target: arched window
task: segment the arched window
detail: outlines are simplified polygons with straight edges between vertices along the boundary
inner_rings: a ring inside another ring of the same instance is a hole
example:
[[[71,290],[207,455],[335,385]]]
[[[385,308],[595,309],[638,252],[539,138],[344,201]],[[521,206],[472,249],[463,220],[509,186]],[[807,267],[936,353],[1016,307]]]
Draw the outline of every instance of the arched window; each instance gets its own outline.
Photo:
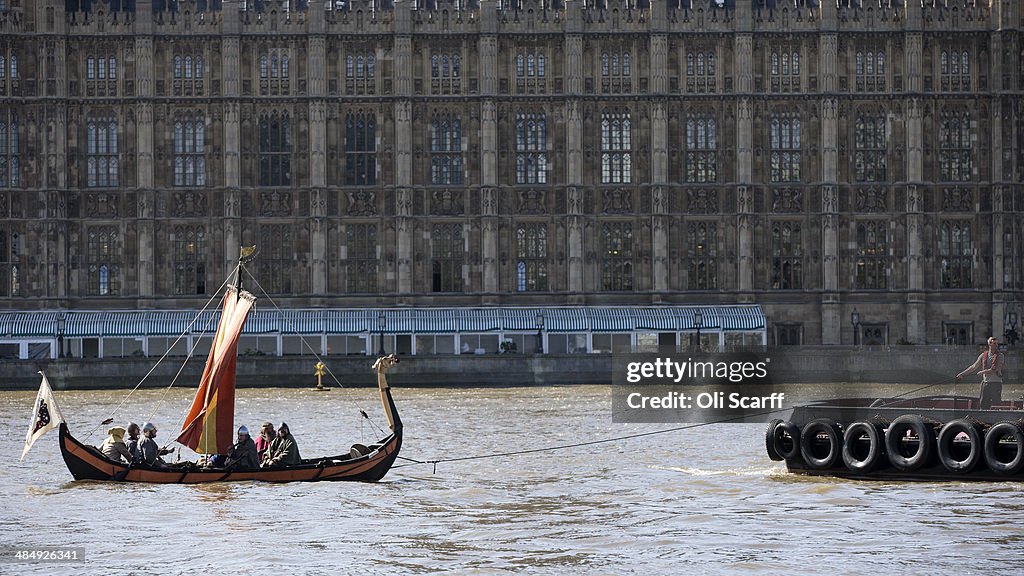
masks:
[[[801,149],[800,138],[801,124],[799,116],[794,113],[777,113],[772,115],[770,126],[770,176],[772,182],[799,182],[801,175],[800,169],[801,163]]]
[[[633,232],[632,224],[628,222],[611,222],[603,225],[602,230],[603,251],[601,261],[601,285],[603,291],[631,291],[633,287],[633,268],[632,264]]]
[[[345,185],[373,185],[376,181],[376,130],[375,117],[373,113],[359,112],[346,115],[345,162]]]
[[[547,231],[544,223],[523,223],[516,228],[517,278],[517,291],[548,291],[547,246]]]
[[[87,157],[87,187],[113,187],[119,184],[117,159],[118,155],[117,122],[113,117],[105,116],[95,116],[89,118],[86,123]]]
[[[601,131],[602,169],[602,183],[631,183],[631,137],[630,116],[628,112],[613,112],[609,111],[602,113]]]
[[[546,133],[546,118],[543,112],[537,113],[518,113],[516,120],[516,183],[521,184],[546,184],[547,153]]]
[[[709,183],[717,181],[717,124],[714,117],[708,114],[690,114],[687,120],[686,127],[686,181],[692,183]]]
[[[260,164],[259,182],[261,186],[286,186],[291,185],[291,162],[292,145],[290,135],[290,122],[287,116],[275,113],[261,117],[259,125]]]
[[[461,121],[459,116],[448,112],[434,114],[431,124],[431,152],[432,164],[431,183],[435,185],[456,185],[462,183]]]

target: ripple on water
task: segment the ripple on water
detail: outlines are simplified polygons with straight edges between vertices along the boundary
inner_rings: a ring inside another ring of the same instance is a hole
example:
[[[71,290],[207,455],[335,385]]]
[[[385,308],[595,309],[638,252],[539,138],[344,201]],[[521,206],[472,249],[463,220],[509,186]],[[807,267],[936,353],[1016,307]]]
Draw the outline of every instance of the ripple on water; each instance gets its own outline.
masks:
[[[434,474],[430,465],[396,468],[379,485],[324,483],[275,485],[248,482],[185,486],[153,486],[70,481],[52,434],[38,442],[26,463],[5,469],[0,487],[0,544],[86,546],[88,561],[74,570],[82,574],[107,574],[112,566],[125,573],[421,574],[426,573],[492,574],[639,573],[793,574],[820,566],[836,573],[1024,573],[1020,550],[1024,542],[1024,483],[980,484],[914,484],[854,481],[792,475],[763,455],[763,424],[731,424],[705,427],[605,445],[496,459],[441,463]],[[408,436],[402,453],[420,460],[511,451],[659,429],[664,426],[611,423],[608,387],[582,387],[502,389],[395,389]],[[354,399],[375,418],[373,397],[367,390],[339,391],[330,398],[288,390],[239,389],[238,422],[289,421],[305,455],[326,454],[375,436],[352,409]],[[189,390],[172,390],[161,404],[157,391],[141,390],[126,404],[124,414],[138,420],[158,408],[154,418],[168,434],[191,400]],[[117,392],[60,392],[61,403],[75,431],[104,419]],[[0,393],[0,450],[19,453],[29,393]],[[46,573],[48,566],[25,565],[24,574]]]

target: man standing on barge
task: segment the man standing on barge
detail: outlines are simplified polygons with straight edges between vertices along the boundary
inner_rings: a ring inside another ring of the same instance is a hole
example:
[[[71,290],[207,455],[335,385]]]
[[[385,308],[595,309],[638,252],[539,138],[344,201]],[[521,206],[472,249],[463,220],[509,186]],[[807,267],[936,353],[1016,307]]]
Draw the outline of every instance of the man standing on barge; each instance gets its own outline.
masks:
[[[999,341],[994,337],[990,337],[987,342],[989,348],[981,353],[973,364],[956,376],[957,380],[969,373],[977,373],[983,376],[981,388],[980,402],[982,409],[989,409],[995,404],[1001,401],[1003,357],[999,349]]]

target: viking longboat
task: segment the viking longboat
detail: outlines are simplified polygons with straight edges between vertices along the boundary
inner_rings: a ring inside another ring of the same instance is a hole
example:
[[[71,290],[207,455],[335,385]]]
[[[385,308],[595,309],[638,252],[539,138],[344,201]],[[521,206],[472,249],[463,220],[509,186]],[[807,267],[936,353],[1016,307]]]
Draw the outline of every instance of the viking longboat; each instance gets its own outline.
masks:
[[[81,442],[72,435],[66,423],[59,424],[59,442],[65,463],[75,480],[90,480],[182,484],[252,480],[273,482],[318,481],[357,481],[374,482],[383,478],[394,464],[402,444],[403,426],[386,379],[386,371],[400,361],[395,355],[377,358],[373,365],[377,377],[380,399],[392,433],[372,445],[354,444],[348,452],[339,455],[301,460],[299,465],[262,467],[258,469],[231,469],[201,466],[191,462],[172,464],[161,467],[138,464],[130,465],[108,459],[97,448]],[[220,320],[197,392],[185,419],[177,441],[200,454],[226,454],[233,441],[234,397],[238,339],[256,297],[241,289],[241,270],[255,249],[244,249],[234,273],[234,284],[227,286]]]

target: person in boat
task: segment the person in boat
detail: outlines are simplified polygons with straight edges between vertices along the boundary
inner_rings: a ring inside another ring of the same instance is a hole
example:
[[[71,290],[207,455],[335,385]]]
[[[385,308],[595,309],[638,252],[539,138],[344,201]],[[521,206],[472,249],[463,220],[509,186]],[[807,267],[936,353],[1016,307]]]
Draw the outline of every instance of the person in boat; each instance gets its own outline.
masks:
[[[128,438],[125,443],[128,452],[130,456],[129,463],[137,463],[141,461],[141,457],[138,446],[139,445],[140,427],[135,422],[129,422],[127,429]]]
[[[990,408],[1001,400],[1002,386],[1002,380],[1003,358],[1000,352],[998,338],[990,337],[987,342],[988,348],[980,354],[975,362],[956,376],[957,380],[970,373],[975,373],[982,376],[980,400],[982,410]]]
[[[290,466],[299,464],[301,460],[295,439],[290,433],[289,426],[283,422],[277,431],[276,437],[267,452],[267,457],[264,461],[263,466],[279,466],[283,465]]]
[[[276,437],[276,432],[274,426],[271,422],[264,422],[261,427],[260,434],[255,440],[255,444],[257,451],[258,462],[263,462],[266,460],[266,456],[271,444]]]
[[[109,459],[117,462],[132,463],[132,457],[124,441],[124,436],[126,432],[125,428],[120,426],[116,426],[108,429],[108,436],[100,447],[100,451]]]
[[[243,425],[238,429],[237,436],[237,441],[228,452],[224,466],[227,468],[252,469],[259,468],[259,463],[256,445],[250,436],[247,427]]]
[[[148,465],[162,467],[167,465],[160,457],[171,452],[171,449],[161,449],[158,445],[155,440],[158,431],[155,425],[150,422],[146,422],[143,426],[142,430],[143,436],[138,445],[141,461]]]

